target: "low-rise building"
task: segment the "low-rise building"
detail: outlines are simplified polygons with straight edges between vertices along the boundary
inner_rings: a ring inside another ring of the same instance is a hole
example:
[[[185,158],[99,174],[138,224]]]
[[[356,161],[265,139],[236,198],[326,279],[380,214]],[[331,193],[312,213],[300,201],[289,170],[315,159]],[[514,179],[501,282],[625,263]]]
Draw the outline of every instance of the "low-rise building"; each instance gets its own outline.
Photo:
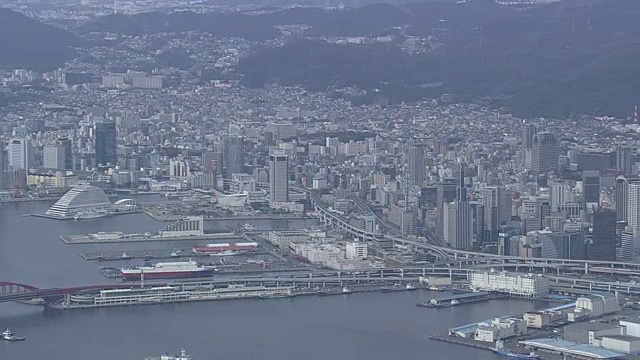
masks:
[[[581,322],[583,323],[578,323],[564,327],[564,340],[584,344],[599,346],[598,339],[604,336],[613,335],[622,335],[623,331],[622,327],[612,324],[607,324],[599,322]]]
[[[566,319],[566,314],[559,311],[534,311],[530,312],[523,313],[523,318],[526,323],[528,328],[542,329],[552,325],[558,322]]]
[[[627,354],[633,354],[640,353],[640,338],[632,336],[624,335],[610,335],[601,337],[599,340],[599,346],[606,349]]]
[[[549,295],[549,287],[548,280],[541,276],[530,274],[525,274],[502,272],[492,272],[471,272],[469,275],[469,280],[473,288],[483,291],[507,293],[511,295],[530,297],[539,297]]]
[[[614,313],[620,310],[619,303],[617,297],[614,293],[596,293],[576,298],[577,299],[575,308],[588,313],[590,317],[599,317],[608,314]]]
[[[496,318],[488,322],[483,322],[478,324],[474,339],[478,341],[489,342],[494,342],[498,340],[521,335],[526,334],[527,330],[526,324],[523,319],[515,318]]]

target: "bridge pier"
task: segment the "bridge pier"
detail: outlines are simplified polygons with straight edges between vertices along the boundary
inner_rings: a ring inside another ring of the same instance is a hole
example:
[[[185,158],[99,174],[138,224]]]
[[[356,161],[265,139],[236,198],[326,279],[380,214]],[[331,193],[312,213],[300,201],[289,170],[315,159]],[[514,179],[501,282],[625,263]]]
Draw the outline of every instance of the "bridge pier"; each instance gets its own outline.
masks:
[[[589,274],[589,270],[588,263],[585,263],[584,266],[584,273],[585,275]]]

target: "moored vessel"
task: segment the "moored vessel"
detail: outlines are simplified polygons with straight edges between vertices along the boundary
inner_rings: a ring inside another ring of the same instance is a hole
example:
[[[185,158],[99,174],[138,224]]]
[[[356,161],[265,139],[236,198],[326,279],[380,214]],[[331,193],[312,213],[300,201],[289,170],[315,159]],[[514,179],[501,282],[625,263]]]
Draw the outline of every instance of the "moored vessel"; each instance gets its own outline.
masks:
[[[217,271],[217,267],[200,264],[194,261],[190,260],[185,262],[168,262],[152,264],[147,260],[143,266],[128,267],[120,269],[122,276],[125,280],[141,280],[144,276],[144,279],[157,279],[180,278],[211,276]]]
[[[13,342],[19,341],[23,341],[26,339],[23,337],[19,337],[14,334],[8,329],[6,329],[2,334],[2,339],[6,341]]]

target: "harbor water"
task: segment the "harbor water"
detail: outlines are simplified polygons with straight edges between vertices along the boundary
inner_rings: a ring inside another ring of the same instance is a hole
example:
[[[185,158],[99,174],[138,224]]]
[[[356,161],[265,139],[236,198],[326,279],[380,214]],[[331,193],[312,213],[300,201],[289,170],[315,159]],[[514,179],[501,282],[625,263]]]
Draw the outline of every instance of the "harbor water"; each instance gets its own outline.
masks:
[[[28,340],[20,343],[0,342],[0,359],[59,360],[136,360],[168,351],[173,352],[185,347],[196,360],[241,359],[357,359],[380,360],[418,358],[433,359],[500,359],[490,352],[427,339],[431,335],[445,332],[448,328],[497,316],[520,313],[544,305],[525,300],[499,300],[442,309],[425,309],[414,305],[442,295],[425,291],[408,292],[355,294],[320,297],[315,296],[262,301],[240,300],[93,309],[73,311],[58,311],[14,303],[0,303],[0,328],[9,328]],[[157,230],[163,225],[142,213],[83,221],[59,221],[23,215],[44,212],[50,203],[35,203],[0,204],[0,281],[11,281],[45,288],[107,283],[119,280],[107,279],[98,272],[98,263],[83,260],[77,252],[124,251],[140,248],[149,248],[150,244],[65,245],[58,236],[108,231],[135,233]],[[293,229],[313,226],[313,220],[257,220],[277,229]],[[236,221],[215,222],[208,226],[237,227]]]

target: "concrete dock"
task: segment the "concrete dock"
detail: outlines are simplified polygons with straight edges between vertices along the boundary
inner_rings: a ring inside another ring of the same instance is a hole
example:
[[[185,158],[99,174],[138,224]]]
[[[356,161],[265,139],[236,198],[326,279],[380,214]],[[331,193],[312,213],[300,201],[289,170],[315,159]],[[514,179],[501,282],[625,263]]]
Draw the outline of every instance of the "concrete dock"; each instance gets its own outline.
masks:
[[[142,235],[115,237],[99,237],[90,235],[68,235],[60,236],[60,239],[66,244],[91,244],[114,243],[156,242],[177,241],[221,240],[233,242],[236,241],[243,241],[245,238],[241,235],[234,233],[216,233],[214,234],[209,234],[189,236],[172,236]]]

